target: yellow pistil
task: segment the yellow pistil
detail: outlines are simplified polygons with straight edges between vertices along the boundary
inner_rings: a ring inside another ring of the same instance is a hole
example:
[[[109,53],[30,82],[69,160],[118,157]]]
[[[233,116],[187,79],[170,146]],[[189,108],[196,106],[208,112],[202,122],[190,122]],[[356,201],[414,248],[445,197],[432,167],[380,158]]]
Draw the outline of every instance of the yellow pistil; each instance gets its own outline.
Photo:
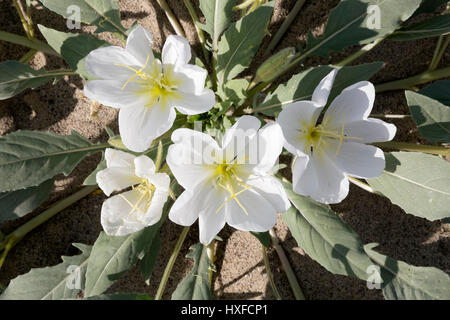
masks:
[[[118,195],[122,197],[123,201],[124,200],[130,205],[131,209],[127,216],[129,216],[136,212],[143,214],[146,213],[150,206],[156,187],[147,180],[149,179],[142,178],[141,183],[136,185],[131,188],[134,190],[138,190],[141,195],[137,202],[134,204],[132,203],[121,194]],[[144,209],[140,209],[140,204],[145,200],[145,205]]]
[[[154,59],[149,66],[150,55],[148,55],[145,64],[140,69],[136,69],[130,66],[122,64],[115,64],[117,65],[131,70],[135,73],[121,86],[123,91],[129,83],[132,82],[139,84],[140,88],[135,93],[139,95],[144,95],[148,97],[148,103],[144,106],[150,107],[159,102],[163,108],[167,106],[167,100],[180,99],[180,95],[177,91],[177,89],[181,83],[174,74],[172,65],[166,65],[163,72],[158,59]]]
[[[248,216],[248,212],[241,202],[238,200],[237,196],[245,191],[246,191],[252,188],[244,183],[242,179],[237,176],[236,172],[237,168],[235,163],[231,164],[223,163],[216,166],[215,173],[216,185],[222,188],[227,191],[230,195],[220,206],[215,213],[219,213],[222,208],[231,200],[234,200],[244,213]],[[238,185],[243,188],[237,192],[234,191],[233,184],[234,182]]]

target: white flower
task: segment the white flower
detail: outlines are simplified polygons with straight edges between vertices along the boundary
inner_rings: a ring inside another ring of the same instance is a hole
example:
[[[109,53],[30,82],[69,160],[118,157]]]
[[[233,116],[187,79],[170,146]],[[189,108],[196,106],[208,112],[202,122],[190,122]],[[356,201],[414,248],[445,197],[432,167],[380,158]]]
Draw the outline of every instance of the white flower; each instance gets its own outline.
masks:
[[[324,203],[339,203],[347,196],[349,189],[348,175],[360,178],[371,178],[379,176],[385,168],[385,159],[382,150],[365,143],[388,141],[394,138],[396,131],[396,127],[377,119],[369,118],[375,99],[375,88],[370,82],[365,81],[357,83],[343,90],[341,94],[336,97],[324,114],[322,121],[318,121],[321,112],[327,102],[337,71],[333,70],[328,76],[324,78],[314,92],[311,101],[301,101],[291,104],[282,110],[277,120],[281,127],[285,138],[285,148],[297,157],[293,166],[293,188],[295,193],[311,197],[315,200]]]
[[[191,225],[199,218],[200,236],[200,241],[205,244],[210,242],[226,223],[237,229],[246,231],[265,232],[275,225],[277,218],[277,212],[284,212],[291,206],[280,182],[269,173],[276,163],[283,146],[283,137],[280,127],[275,123],[270,124],[258,131],[261,124],[257,118],[250,116],[243,116],[225,134],[222,140],[221,146],[210,136],[197,131],[186,129],[178,129],[173,132],[172,137],[174,144],[169,147],[167,158],[167,162],[172,172],[179,183],[185,190],[173,205],[169,213],[169,218],[175,223],[186,226]]]
[[[191,58],[191,50],[187,40],[179,36],[171,35],[167,38],[162,51],[162,62],[154,57],[151,48],[152,36],[143,28],[139,26],[130,33],[127,40],[126,49],[115,46],[100,48],[90,52],[86,59],[86,68],[89,73],[101,80],[93,80],[86,83],[84,90],[86,96],[103,104],[111,107],[120,108],[119,115],[119,128],[122,140],[125,146],[132,151],[139,152],[145,151],[151,144],[153,140],[169,130],[172,126],[176,116],[175,108],[181,113],[190,115],[203,113],[211,109],[216,100],[212,90],[204,88],[207,71],[197,66],[188,64]]]
[[[106,149],[105,156],[107,168],[98,172],[96,176],[97,183],[104,193],[108,196],[115,191],[120,191],[127,188],[132,187],[131,190],[112,196],[103,203],[101,213],[101,223],[105,232],[109,235],[120,236],[126,235],[140,230],[156,223],[160,220],[162,213],[163,207],[168,197],[170,180],[168,175],[164,173],[155,173],[155,166],[153,161],[146,156],[140,156],[136,157],[131,154],[113,149]]]

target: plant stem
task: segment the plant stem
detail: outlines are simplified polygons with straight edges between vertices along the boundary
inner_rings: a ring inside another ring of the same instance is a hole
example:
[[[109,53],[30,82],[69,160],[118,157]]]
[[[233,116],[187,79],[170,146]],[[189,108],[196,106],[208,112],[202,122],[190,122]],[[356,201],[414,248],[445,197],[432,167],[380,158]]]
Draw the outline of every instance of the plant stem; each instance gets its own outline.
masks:
[[[345,59],[335,65],[335,66],[340,67],[346,66],[363,55],[370,51],[378,45],[388,37],[386,36],[379,38],[372,42],[364,46],[359,50]]]
[[[255,2],[255,0],[248,0],[246,1],[245,1],[233,7],[232,10],[235,11],[242,10],[247,8]]]
[[[275,47],[283,36],[298,14],[306,1],[307,0],[297,0],[294,6],[289,13],[279,29],[275,35],[272,39],[264,53],[264,56],[267,56]]]
[[[5,237],[4,241],[0,245],[0,250],[5,249],[0,260],[0,269],[3,264],[7,254],[17,243],[31,231],[45,222],[55,215],[74,203],[88,195],[99,188],[96,184],[93,186],[87,186],[83,188],[77,192],[57,202],[49,208],[38,215]]]
[[[184,3],[189,12],[190,15],[192,19],[199,39],[205,59],[206,63],[209,63],[209,54],[207,49],[206,48],[206,43],[205,36],[203,31],[198,25],[200,22],[197,14],[190,0],[184,0]]]
[[[282,298],[275,284],[268,257],[267,252],[267,248],[263,245],[261,245],[263,257],[264,262],[267,275],[269,279],[269,282],[270,284],[274,295],[277,300],[282,300]]]
[[[39,40],[35,39],[31,40],[25,37],[7,32],[4,31],[0,31],[0,40],[1,40],[20,45],[45,53],[59,57],[60,55],[47,44]]]
[[[426,71],[418,75],[408,78],[400,80],[393,81],[376,86],[376,91],[377,93],[396,90],[407,89],[418,85],[423,84],[444,78],[450,77],[450,67],[432,71]]]
[[[382,148],[386,148],[414,152],[420,152],[437,155],[446,156],[450,156],[450,148],[439,146],[433,146],[416,144],[400,142],[390,141],[388,142],[384,142],[372,143],[372,145]]]
[[[183,230],[179,237],[171,256],[165,269],[159,286],[155,297],[155,300],[161,300],[168,280],[179,252],[190,228],[190,226],[186,226]]]
[[[27,63],[32,59],[37,52],[38,51],[34,49],[30,49],[26,54],[19,59],[19,62],[27,64],[25,63]]]
[[[350,176],[348,176],[350,182],[354,184],[364,190],[371,193],[383,196],[382,194],[376,191],[371,187],[367,184],[361,181],[360,180]]]
[[[283,249],[280,244],[278,238],[272,228],[269,232],[271,239],[273,245],[278,255],[282,265],[283,269],[286,274],[287,278],[296,299],[297,300],[305,300],[305,297],[303,293],[295,275],[285,254]]]
[[[444,36],[440,36],[432,61],[429,68],[429,72],[435,70],[438,66],[446,50],[450,43],[450,38],[448,35],[447,37],[445,41],[446,42],[443,42]]]
[[[29,20],[26,16],[26,13],[24,12],[22,4],[21,4],[20,0],[13,0],[13,3],[19,16],[22,23],[23,28],[29,40],[33,40],[34,36],[34,31],[32,25]]]
[[[178,20],[165,0],[156,0],[160,7],[162,8],[166,15],[169,21],[177,35],[184,37],[186,37],[184,31],[181,26]]]

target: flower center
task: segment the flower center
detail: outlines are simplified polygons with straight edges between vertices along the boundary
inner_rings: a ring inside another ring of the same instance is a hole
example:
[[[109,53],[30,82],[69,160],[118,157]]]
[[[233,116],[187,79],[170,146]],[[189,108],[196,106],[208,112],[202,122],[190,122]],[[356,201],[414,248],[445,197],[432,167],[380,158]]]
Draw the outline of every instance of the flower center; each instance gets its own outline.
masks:
[[[154,59],[149,66],[150,55],[148,56],[144,65],[138,70],[127,65],[116,64],[134,71],[134,74],[126,81],[122,87],[123,91],[129,83],[133,82],[138,84],[140,89],[136,90],[136,94],[146,96],[148,101],[145,105],[146,107],[150,107],[159,102],[162,107],[166,107],[168,100],[181,98],[177,90],[181,80],[177,78],[174,72],[172,65],[165,65],[163,70],[159,61],[160,60]]]
[[[152,200],[156,187],[147,179],[141,177],[140,183],[132,187],[133,190],[137,190],[140,194],[140,196],[136,203],[132,203],[121,194],[118,194],[130,205],[131,209],[128,215],[129,216],[136,212],[136,213],[145,214],[148,210],[151,204]]]

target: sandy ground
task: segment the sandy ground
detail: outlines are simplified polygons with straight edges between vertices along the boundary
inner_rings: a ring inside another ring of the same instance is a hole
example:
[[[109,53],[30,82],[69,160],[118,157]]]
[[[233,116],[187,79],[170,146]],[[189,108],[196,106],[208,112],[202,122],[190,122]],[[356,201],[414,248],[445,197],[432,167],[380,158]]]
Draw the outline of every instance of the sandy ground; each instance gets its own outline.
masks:
[[[434,266],[450,273],[450,226],[408,215],[387,200],[351,186],[350,195],[340,204],[332,207],[360,236],[364,243],[377,242],[382,253],[418,266]],[[83,83],[79,77],[66,77],[55,85],[48,84],[34,90],[28,90],[13,98],[0,102],[0,133],[4,134],[20,129],[49,131],[62,134],[75,130],[93,141],[106,141],[103,126],[108,125],[117,132],[117,112],[111,108],[100,108],[97,119],[90,117],[91,103],[82,93]],[[101,230],[99,218],[103,195],[91,195],[59,214],[24,238],[10,253],[0,273],[0,282],[4,285],[13,278],[34,268],[58,264],[61,256],[77,254],[77,250],[70,245],[74,242],[92,244]],[[217,271],[214,281],[214,298],[219,299],[274,299],[265,272],[259,243],[252,235],[226,227],[218,234],[225,240],[218,245]],[[280,219],[275,228],[306,297],[310,299],[384,299],[379,290],[368,290],[363,281],[331,274],[303,253]],[[385,61],[385,67],[371,81],[379,83],[411,76],[425,70],[433,54],[436,39],[400,43],[384,43],[354,63]],[[123,24],[128,28],[136,19],[154,35],[154,50],[160,51],[165,38],[174,31],[155,1],[122,0],[120,4]],[[109,292],[145,292],[154,296],[165,265],[182,228],[167,222],[161,230],[162,247],[150,286],[144,283],[137,268],[133,269],[110,288]],[[307,0],[304,7],[276,49],[303,44],[307,30],[313,29],[315,34],[320,34],[330,10],[339,0]],[[99,154],[86,159],[69,177],[58,177],[55,189],[48,201],[34,213],[18,220],[1,224],[0,229],[5,233],[10,232],[55,201],[79,189],[82,182],[99,160]],[[194,225],[184,244],[169,281],[164,299],[169,297],[191,265],[185,257],[189,246],[198,242],[198,226]],[[374,112],[402,114],[409,111],[402,91],[377,95]],[[10,1],[0,1],[0,30],[23,34],[22,27]],[[168,0],[169,4],[179,18],[189,40],[199,55],[200,50],[193,26],[181,0]],[[67,31],[64,19],[37,5],[32,12],[35,22],[61,31]],[[269,254],[277,285],[284,299],[294,299],[275,252],[270,249]],[[269,31],[275,33],[294,4],[295,0],[278,0]],[[397,120],[398,132],[396,140],[410,142],[421,141],[411,120]],[[357,48],[353,48],[342,54],[333,54],[331,59],[310,58],[290,74],[285,76],[282,81],[308,66],[337,62]],[[0,42],[0,61],[18,59],[27,51],[23,47]],[[67,67],[61,59],[39,53],[32,61],[32,67],[60,68]],[[440,66],[450,66],[450,54],[448,50]],[[260,51],[249,73],[263,60]],[[82,26],[83,32],[92,33],[92,27]],[[266,37],[262,46],[268,45],[270,37]],[[111,40],[105,33],[100,38]]]

